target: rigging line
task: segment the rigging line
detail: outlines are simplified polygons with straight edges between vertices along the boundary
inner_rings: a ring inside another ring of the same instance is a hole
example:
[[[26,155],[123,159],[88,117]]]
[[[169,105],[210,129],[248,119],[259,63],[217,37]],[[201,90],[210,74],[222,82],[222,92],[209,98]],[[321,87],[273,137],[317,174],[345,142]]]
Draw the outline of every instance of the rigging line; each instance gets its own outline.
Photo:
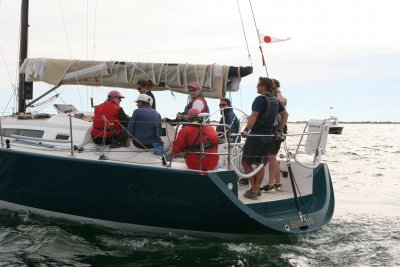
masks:
[[[97,20],[97,5],[98,1],[96,0],[95,0],[94,17],[94,21],[93,38],[93,58],[92,58],[94,61],[95,57],[96,41],[96,36]],[[91,87],[91,99],[93,99],[93,87]]]
[[[89,5],[88,1],[90,0],[86,0],[86,60],[88,60],[89,54],[89,31],[88,27],[89,29],[88,23],[89,25],[89,13],[88,15]],[[85,87],[86,91],[86,111],[88,108],[88,100],[87,102],[88,96],[88,90],[89,90],[87,86]]]
[[[302,195],[300,189],[294,176],[292,170],[290,159],[290,152],[285,138],[283,142],[284,146],[284,150],[286,155],[286,161],[288,168],[288,172],[294,196],[296,206],[298,210],[298,212],[300,219],[304,220],[303,217],[302,210],[304,210],[305,216],[306,217],[308,217],[308,211],[306,206],[302,199]],[[297,195],[297,191],[299,195],[298,197]]]
[[[81,108],[82,110],[84,109],[83,106],[82,97],[80,93],[80,84],[78,78],[77,79],[78,67],[80,62],[79,59],[76,65],[76,71],[75,69],[76,75],[76,79],[78,91],[80,104],[81,104]]]
[[[7,68],[7,64],[4,54],[1,44],[0,47],[1,52],[5,67],[7,71],[8,75],[9,76],[12,87],[14,90],[15,92],[16,87],[12,79],[9,69]]]
[[[93,40],[93,60],[95,59],[95,55],[96,43],[96,36],[97,20],[97,0],[95,1],[95,5],[94,12],[95,12],[94,17],[94,23]]]
[[[253,65],[250,52],[249,48],[246,34],[243,21],[241,12],[239,2],[239,0],[237,0],[237,5],[238,9],[241,22],[243,32],[245,40],[248,53],[248,58],[250,62],[251,66],[253,66]]]
[[[72,54],[71,50],[70,43],[68,35],[65,21],[63,13],[62,5],[61,4],[61,0],[59,0],[59,3],[60,11],[63,23],[64,29],[66,36],[67,42],[70,58],[72,58]]]
[[[31,107],[31,110],[35,111],[33,112],[35,113],[43,110],[49,107],[58,97],[58,95],[55,95],[51,97],[50,98],[43,101]]]
[[[3,116],[6,110],[7,110],[10,103],[13,98],[13,96],[16,96],[16,87],[14,83],[13,82],[9,69],[8,70],[7,65],[3,50],[1,44],[0,47],[1,52],[5,67],[7,71],[8,75],[10,79],[11,85],[13,89],[13,93],[9,100],[8,100],[7,104],[2,113],[1,116]]]
[[[89,0],[86,0],[86,60],[89,60]],[[87,85],[86,88],[86,110],[89,110],[89,89]]]
[[[70,58],[72,58],[72,53],[69,39],[66,25],[65,20],[61,3],[61,0],[59,0],[59,3],[60,11],[63,23],[65,33],[67,41],[67,42],[69,53]],[[81,105],[82,110],[83,108],[82,99],[79,87],[78,88],[78,93]]]
[[[263,67],[264,65],[266,72],[268,78],[269,76],[267,68],[264,57],[264,54],[262,48],[259,32],[259,30],[257,26],[255,17],[253,9],[251,2],[251,0],[249,0],[249,2],[252,14],[255,27],[256,28],[257,36],[259,43],[259,47],[262,57]]]
[[[86,0],[86,60],[90,59],[89,58],[89,0]]]
[[[13,109],[16,108],[18,111],[19,101],[18,89],[19,87],[19,67],[21,63],[22,63],[20,57],[19,59],[21,44],[20,46],[21,41],[21,37],[19,33],[18,37],[17,53],[16,57],[18,64],[16,64],[15,75],[15,83],[17,84],[15,88],[13,93],[15,96],[14,100],[14,104]],[[22,23],[20,20],[19,27],[19,31],[23,30],[22,29]]]

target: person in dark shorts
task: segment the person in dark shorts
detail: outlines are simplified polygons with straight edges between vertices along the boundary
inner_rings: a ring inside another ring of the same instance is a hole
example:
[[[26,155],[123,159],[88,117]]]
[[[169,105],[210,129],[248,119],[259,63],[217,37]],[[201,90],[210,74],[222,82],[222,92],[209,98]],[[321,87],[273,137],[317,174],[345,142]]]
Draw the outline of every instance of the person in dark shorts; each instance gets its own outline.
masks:
[[[273,141],[269,155],[269,179],[268,184],[261,188],[261,191],[268,192],[281,191],[282,187],[280,179],[280,170],[279,163],[276,157],[281,147],[281,145],[284,139],[282,133],[279,133],[279,127],[277,126],[280,124],[283,130],[283,133],[287,134],[287,128],[286,124],[288,116],[286,109],[287,99],[282,96],[280,89],[280,83],[277,79],[272,79],[274,87],[273,88],[273,94],[278,100],[281,106],[284,106],[285,111],[278,112],[277,118],[274,124],[274,131],[280,135],[273,139]]]
[[[262,164],[265,166],[268,161],[268,154],[272,144],[273,132],[273,127],[279,108],[279,102],[272,94],[273,84],[272,80],[266,77],[260,77],[257,86],[257,91],[260,95],[255,98],[252,104],[252,113],[248,118],[246,127],[242,135],[247,138],[244,145],[242,158],[241,162],[245,173],[248,174],[254,171],[253,164]],[[261,195],[260,186],[264,178],[265,168],[261,168],[255,175],[249,178],[251,188],[244,193],[244,197],[251,199],[257,199],[257,197]]]

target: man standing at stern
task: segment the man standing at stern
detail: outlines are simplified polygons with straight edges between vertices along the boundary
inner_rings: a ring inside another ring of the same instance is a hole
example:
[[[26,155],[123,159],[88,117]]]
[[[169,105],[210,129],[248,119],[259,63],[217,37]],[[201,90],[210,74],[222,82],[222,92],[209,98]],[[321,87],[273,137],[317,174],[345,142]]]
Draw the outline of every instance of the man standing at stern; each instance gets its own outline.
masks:
[[[268,154],[271,148],[273,137],[273,126],[278,113],[286,112],[285,108],[279,102],[272,94],[273,86],[272,80],[266,77],[260,77],[257,86],[257,93],[261,94],[255,98],[252,104],[252,113],[248,118],[247,125],[242,134],[244,138],[247,137],[243,148],[242,165],[246,174],[248,174],[254,171],[252,165],[255,164],[259,165],[260,164],[266,165],[268,161]],[[244,193],[244,197],[251,199],[257,199],[257,197],[261,195],[260,186],[263,180],[265,172],[265,168],[263,166],[255,175],[249,178],[251,188]],[[277,127],[278,129],[282,130],[283,125],[287,122],[282,120]]]

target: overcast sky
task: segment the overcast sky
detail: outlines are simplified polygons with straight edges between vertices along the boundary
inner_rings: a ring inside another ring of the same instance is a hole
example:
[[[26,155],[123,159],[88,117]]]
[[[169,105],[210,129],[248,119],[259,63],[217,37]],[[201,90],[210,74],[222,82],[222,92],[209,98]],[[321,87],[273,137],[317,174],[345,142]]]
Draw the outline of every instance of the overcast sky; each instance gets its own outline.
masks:
[[[288,98],[289,121],[307,120],[311,118],[324,118],[334,114],[342,121],[400,121],[400,15],[400,1],[394,0],[282,0],[278,1],[251,0],[257,26],[260,32],[278,38],[292,37],[289,41],[263,45],[269,76],[280,80],[283,94]],[[255,25],[248,0],[148,0],[144,1],[132,0],[86,0],[30,0],[29,57],[36,57],[157,62],[197,63],[201,64],[254,65],[254,74],[243,79],[240,92],[231,94],[234,106],[250,114],[252,101],[256,96],[256,85],[259,76],[266,76],[265,68],[261,64]],[[20,5],[20,0],[0,0],[0,107],[2,112],[12,95],[12,87],[16,82]],[[102,102],[109,88],[91,90],[85,87],[59,89],[61,96],[56,103],[73,103],[79,110],[90,110],[88,98],[93,94],[95,104]],[[168,92],[155,92],[158,110],[163,116],[172,117],[186,105],[186,96],[178,94],[174,97]],[[136,106],[134,102],[138,94],[136,90],[120,90],[127,97],[121,104],[129,115]],[[249,60],[237,3],[240,7],[251,58]],[[50,88],[46,85],[37,85],[35,89],[35,96]],[[217,109],[218,100],[208,100],[212,112]],[[7,111],[11,111],[14,105],[12,100]],[[49,107],[42,112],[54,112]]]

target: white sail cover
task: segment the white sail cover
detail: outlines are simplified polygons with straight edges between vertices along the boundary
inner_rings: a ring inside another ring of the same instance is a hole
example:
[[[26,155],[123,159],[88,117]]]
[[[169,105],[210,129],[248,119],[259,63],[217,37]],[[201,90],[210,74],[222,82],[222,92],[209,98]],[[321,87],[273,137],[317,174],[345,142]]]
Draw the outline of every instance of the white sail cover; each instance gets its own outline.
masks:
[[[170,90],[181,93],[187,93],[187,85],[191,82],[196,81],[201,83],[203,96],[211,98],[220,98],[225,97],[226,91],[238,91],[241,78],[239,73],[235,74],[236,77],[228,77],[229,69],[231,66],[211,64],[212,65],[188,64],[154,63],[131,62],[109,61],[90,61],[59,59],[35,58],[27,58],[23,63],[20,69],[20,73],[25,73],[25,79],[27,82],[40,81],[55,85],[78,85],[116,87],[125,88],[136,88],[138,80],[142,79],[147,80],[152,80],[156,87],[152,89],[156,91],[165,90]]]

